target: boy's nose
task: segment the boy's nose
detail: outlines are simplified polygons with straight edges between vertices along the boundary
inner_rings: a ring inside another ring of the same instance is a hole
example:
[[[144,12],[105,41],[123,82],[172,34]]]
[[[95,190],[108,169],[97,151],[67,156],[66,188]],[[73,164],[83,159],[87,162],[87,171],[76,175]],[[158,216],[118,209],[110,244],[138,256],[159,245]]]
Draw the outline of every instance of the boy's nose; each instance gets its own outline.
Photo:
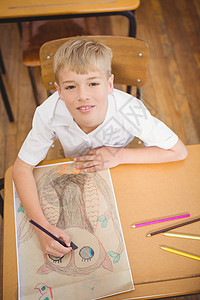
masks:
[[[87,88],[83,87],[80,87],[78,91],[78,96],[79,100],[87,100],[89,97],[88,93]]]

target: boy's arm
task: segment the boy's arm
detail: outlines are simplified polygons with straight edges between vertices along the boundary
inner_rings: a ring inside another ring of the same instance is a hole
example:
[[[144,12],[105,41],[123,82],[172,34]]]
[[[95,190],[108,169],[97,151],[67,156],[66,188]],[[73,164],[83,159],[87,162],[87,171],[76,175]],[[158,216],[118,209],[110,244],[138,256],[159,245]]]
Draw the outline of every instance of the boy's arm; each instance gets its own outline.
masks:
[[[185,159],[187,156],[187,149],[183,143],[179,138],[177,142],[172,148],[166,150],[158,147],[148,147],[140,148],[128,149],[124,149],[125,151],[120,155],[119,153],[119,158],[122,164],[125,163],[129,163],[129,161],[133,163],[163,163],[177,161]],[[127,151],[125,150],[135,150],[133,151]]]
[[[187,149],[183,143],[179,138],[178,142],[171,148],[167,150],[157,147],[132,148],[120,148],[120,149],[109,147],[103,147],[91,150],[88,153],[88,155],[80,157],[76,157],[74,160],[77,164],[77,168],[83,169],[87,172],[97,171],[97,170],[114,167],[120,164],[128,164],[135,163],[133,164],[146,163],[160,163],[171,162],[185,159],[187,156]]]
[[[48,222],[43,213],[40,204],[36,184],[33,174],[33,169],[34,167],[22,161],[18,156],[13,167],[13,178],[18,195],[27,214],[29,219],[32,219],[59,238],[63,239],[63,241],[68,245],[66,246],[70,246],[70,238],[63,230],[52,225]],[[61,257],[72,249],[70,248],[72,247],[66,248],[40,230],[33,226],[33,227],[37,234],[40,242],[41,248],[44,252],[52,255]]]

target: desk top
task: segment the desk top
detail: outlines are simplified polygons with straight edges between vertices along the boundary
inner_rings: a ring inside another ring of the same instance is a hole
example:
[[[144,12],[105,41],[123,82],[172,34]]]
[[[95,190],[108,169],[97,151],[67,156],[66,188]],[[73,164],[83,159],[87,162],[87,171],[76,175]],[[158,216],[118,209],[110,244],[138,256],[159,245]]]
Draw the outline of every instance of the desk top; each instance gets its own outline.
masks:
[[[53,0],[1,0],[0,3],[0,19],[7,18],[7,19],[29,17],[44,16],[59,15],[63,15],[67,14],[71,15],[76,14],[99,13],[114,12],[134,10],[139,6],[141,0],[101,0],[97,1],[91,0],[88,1],[84,0],[71,1],[61,0],[57,1]]]
[[[174,296],[200,292],[200,262],[192,259],[169,253],[160,249],[158,245],[164,245],[194,254],[199,255],[199,250],[200,242],[197,240],[188,240],[163,236],[162,234],[147,238],[146,234],[150,231],[164,227],[175,223],[175,221],[168,222],[164,225],[155,224],[134,229],[130,226],[137,222],[173,215],[189,212],[192,218],[199,216],[200,210],[200,203],[199,199],[200,191],[199,177],[200,171],[200,145],[188,145],[189,157],[184,161],[160,164],[126,165],[120,165],[110,170],[117,202],[120,217],[135,287],[135,291],[133,291],[111,297],[109,299],[121,300],[125,297],[129,299],[135,299],[160,298],[166,296]],[[3,300],[12,300],[17,299],[17,277],[16,258],[12,188],[11,173],[13,168],[9,168],[6,173],[5,180],[4,226],[3,247]],[[200,230],[199,221],[175,230],[174,232],[200,235]]]

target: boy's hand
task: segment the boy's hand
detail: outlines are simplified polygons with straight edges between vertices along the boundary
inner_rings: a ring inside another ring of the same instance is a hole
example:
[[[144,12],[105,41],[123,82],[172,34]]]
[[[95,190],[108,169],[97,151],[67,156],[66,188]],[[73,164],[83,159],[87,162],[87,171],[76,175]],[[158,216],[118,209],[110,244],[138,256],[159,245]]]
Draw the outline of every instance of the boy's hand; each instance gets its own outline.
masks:
[[[61,257],[72,250],[72,249],[70,246],[70,239],[69,235],[66,234],[64,230],[61,229],[50,224],[49,224],[45,226],[45,230],[46,229],[54,235],[64,241],[64,243],[69,247],[65,247],[62,245],[60,243],[49,236],[42,231],[36,228],[34,228],[38,236],[40,243],[41,249],[45,254],[49,254],[57,257]]]
[[[104,169],[110,168],[116,166],[120,164],[119,153],[120,153],[122,149],[120,148],[108,147],[104,146],[102,147],[90,150],[87,155],[79,157],[74,158],[74,161],[77,163],[76,166],[78,169],[82,169],[86,172],[92,172]]]

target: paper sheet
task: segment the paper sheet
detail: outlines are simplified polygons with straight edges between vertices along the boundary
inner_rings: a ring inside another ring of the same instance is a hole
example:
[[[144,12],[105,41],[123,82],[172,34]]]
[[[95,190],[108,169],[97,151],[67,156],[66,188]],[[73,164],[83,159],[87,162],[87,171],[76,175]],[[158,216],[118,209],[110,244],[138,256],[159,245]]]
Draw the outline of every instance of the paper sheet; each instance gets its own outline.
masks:
[[[65,230],[70,236],[72,241],[78,246],[77,250],[72,251],[61,259],[50,255],[44,255],[40,248],[39,241],[30,223],[14,187],[14,198],[17,254],[18,276],[18,293],[19,299],[43,299],[48,300],[53,299],[62,300],[67,298],[73,300],[85,300],[96,299],[135,289],[134,288],[132,277],[122,231],[120,222],[113,188],[109,170],[105,170],[87,174],[77,169],[73,163],[63,163],[58,164],[36,167],[34,173],[40,198],[40,203],[47,220],[52,224]]]

